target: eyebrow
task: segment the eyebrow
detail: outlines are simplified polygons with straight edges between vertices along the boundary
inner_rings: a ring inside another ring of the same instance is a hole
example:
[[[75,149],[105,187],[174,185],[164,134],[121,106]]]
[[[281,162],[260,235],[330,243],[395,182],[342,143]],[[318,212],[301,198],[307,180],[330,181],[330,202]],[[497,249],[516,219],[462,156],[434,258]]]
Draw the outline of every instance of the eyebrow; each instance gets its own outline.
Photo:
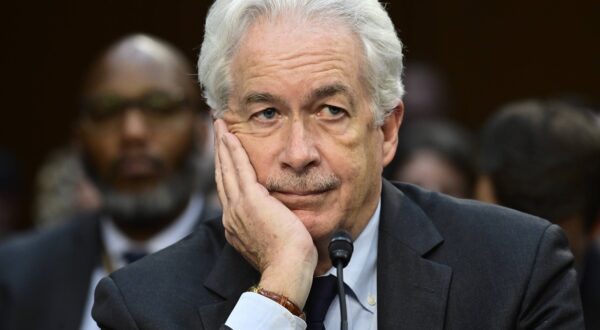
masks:
[[[355,103],[354,100],[354,96],[350,89],[346,85],[339,83],[334,83],[334,84],[323,86],[318,88],[311,93],[308,100],[308,103],[334,96],[338,94],[344,94],[349,100],[351,108],[354,108]]]
[[[319,88],[315,90],[311,93],[310,99],[313,100],[321,99],[333,96],[337,94],[345,94],[351,98],[353,97],[349,90],[345,85],[339,84],[334,84],[332,85],[327,85]]]

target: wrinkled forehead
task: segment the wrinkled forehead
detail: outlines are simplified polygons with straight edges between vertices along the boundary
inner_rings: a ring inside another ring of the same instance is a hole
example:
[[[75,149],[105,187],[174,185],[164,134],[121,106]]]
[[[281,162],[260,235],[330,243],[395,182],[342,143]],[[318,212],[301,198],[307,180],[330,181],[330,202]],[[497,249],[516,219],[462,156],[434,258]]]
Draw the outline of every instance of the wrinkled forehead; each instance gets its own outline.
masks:
[[[266,79],[275,78],[272,82],[284,80],[292,85],[306,82],[307,77],[322,80],[329,78],[329,83],[348,83],[353,89],[361,88],[364,59],[362,45],[357,35],[344,25],[310,19],[280,16],[275,18],[259,19],[249,26],[239,44],[231,65],[231,76],[233,80],[233,89],[238,93],[242,93]]]

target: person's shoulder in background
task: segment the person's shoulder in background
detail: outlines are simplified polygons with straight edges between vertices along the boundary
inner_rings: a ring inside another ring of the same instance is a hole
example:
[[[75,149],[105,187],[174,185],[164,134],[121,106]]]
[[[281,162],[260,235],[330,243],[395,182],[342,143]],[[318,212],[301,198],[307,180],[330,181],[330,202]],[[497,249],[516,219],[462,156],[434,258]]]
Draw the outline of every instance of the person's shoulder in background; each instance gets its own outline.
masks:
[[[78,301],[81,292],[85,293],[89,284],[89,276],[94,266],[99,264],[101,251],[99,229],[99,216],[94,214],[80,216],[62,225],[16,236],[0,244],[0,307],[0,329],[38,328],[45,320],[58,319],[50,314],[65,313],[73,306],[81,305]],[[67,315],[60,320],[72,318]]]
[[[50,228],[34,230],[12,237],[0,244],[0,274],[21,270],[25,272],[31,271],[43,273],[44,269],[39,266],[29,264],[33,260],[41,261],[46,260],[51,263],[56,262],[59,264],[69,260],[61,259],[61,253],[66,245],[75,244],[77,240],[90,240],[99,239],[99,216],[96,212],[87,214],[82,214],[76,217],[64,224]],[[28,270],[24,269],[31,266],[36,267]],[[91,234],[98,237],[90,237]]]
[[[96,321],[106,321],[107,317],[116,324],[123,326],[132,322],[139,325],[147,322],[157,328],[175,327],[179,324],[187,326],[194,322],[198,306],[216,302],[216,297],[204,287],[204,283],[217,263],[225,245],[224,231],[220,217],[199,223],[194,232],[178,242],[162,250],[114,272],[99,283],[95,292],[95,300],[92,315]],[[155,317],[164,313],[165,317]],[[154,322],[162,322],[163,327]]]

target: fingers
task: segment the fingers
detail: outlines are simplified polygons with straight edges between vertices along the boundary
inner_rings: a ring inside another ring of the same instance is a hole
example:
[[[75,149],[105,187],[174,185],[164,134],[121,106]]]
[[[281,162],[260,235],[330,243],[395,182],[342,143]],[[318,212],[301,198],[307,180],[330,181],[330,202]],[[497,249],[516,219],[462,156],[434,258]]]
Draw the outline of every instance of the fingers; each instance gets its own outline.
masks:
[[[240,188],[238,183],[237,174],[234,168],[234,165],[229,152],[223,142],[225,133],[226,133],[227,129],[223,121],[218,118],[215,122],[215,130],[217,134],[216,145],[218,146],[216,154],[219,158],[219,162],[221,171],[221,181],[224,194],[229,203],[231,200],[236,201],[239,194]]]
[[[245,150],[237,137],[230,133],[226,133],[223,137],[225,146],[234,165],[238,180],[240,184],[240,189],[244,190],[257,182],[256,173]]]
[[[237,186],[238,189],[243,193],[255,188],[257,181],[256,173],[244,148],[238,138],[234,135],[228,132],[225,123],[221,120],[217,120],[215,124],[218,128],[218,133],[220,152],[220,160],[223,172],[222,175],[223,182],[226,188]]]

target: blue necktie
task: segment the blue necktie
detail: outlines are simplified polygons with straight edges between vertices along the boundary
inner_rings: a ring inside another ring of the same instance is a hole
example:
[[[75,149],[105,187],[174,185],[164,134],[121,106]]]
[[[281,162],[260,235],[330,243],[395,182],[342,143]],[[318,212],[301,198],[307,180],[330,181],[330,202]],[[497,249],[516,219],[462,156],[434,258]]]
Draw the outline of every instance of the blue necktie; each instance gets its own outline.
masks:
[[[307,321],[307,330],[324,330],[325,328],[323,323],[329,307],[331,303],[337,294],[337,278],[333,275],[329,275],[327,276],[314,278],[312,286],[306,303],[305,310]]]
[[[147,252],[143,251],[128,251],[123,253],[123,259],[128,263],[126,264],[130,264],[146,256],[147,254]]]

